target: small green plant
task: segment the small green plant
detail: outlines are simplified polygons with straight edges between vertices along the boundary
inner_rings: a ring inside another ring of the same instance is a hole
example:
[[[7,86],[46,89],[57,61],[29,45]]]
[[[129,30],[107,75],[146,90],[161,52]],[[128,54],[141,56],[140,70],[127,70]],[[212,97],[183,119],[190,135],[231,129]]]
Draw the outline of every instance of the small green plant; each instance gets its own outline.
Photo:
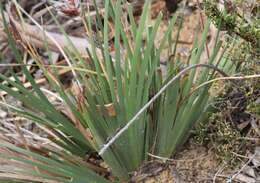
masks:
[[[256,10],[256,15],[252,16],[250,20],[247,19],[246,15],[244,15],[244,12],[239,12],[236,6],[238,5],[231,1],[225,1],[224,6],[224,10],[220,10],[218,6],[218,1],[216,0],[204,0],[203,2],[206,15],[218,26],[220,26],[222,30],[228,31],[229,34],[238,36],[239,37],[243,39],[252,46],[253,49],[258,50],[260,47],[260,42],[259,44],[260,37],[259,16],[259,3],[256,3],[255,12]]]
[[[172,41],[172,31],[176,22],[177,14],[170,20],[166,31],[162,40],[155,44],[155,38],[162,20],[161,13],[156,19],[153,25],[146,25],[149,18],[149,1],[146,1],[138,25],[134,20],[131,7],[127,8],[130,25],[130,29],[126,31],[121,19],[123,12],[121,5],[122,1],[118,0],[115,4],[113,1],[105,1],[105,7],[104,18],[97,12],[96,28],[102,32],[99,38],[103,44],[101,48],[97,48],[92,35],[89,39],[91,44],[87,63],[71,43],[66,53],[72,64],[70,68],[75,74],[77,93],[65,92],[64,87],[58,79],[57,69],[54,65],[48,67],[44,66],[40,58],[30,52],[32,57],[44,73],[53,91],[57,93],[68,113],[64,115],[51,103],[37,84],[25,65],[20,67],[32,86],[31,90],[26,89],[15,73],[13,73],[14,81],[3,75],[0,76],[7,84],[0,83],[0,89],[24,103],[24,108],[17,108],[2,102],[1,104],[9,107],[19,114],[51,130],[53,135],[50,139],[56,148],[48,147],[36,150],[25,149],[6,142],[1,143],[0,147],[15,152],[21,156],[1,152],[0,156],[15,164],[32,165],[30,169],[23,169],[15,168],[11,173],[43,178],[49,181],[81,183],[86,182],[108,182],[108,180],[97,174],[95,166],[84,161],[86,154],[99,153],[116,178],[122,181],[130,179],[130,173],[136,170],[141,164],[149,159],[148,152],[163,157],[170,157],[186,140],[192,127],[203,115],[208,109],[208,102],[210,98],[209,90],[210,85],[194,90],[199,85],[215,77],[218,69],[213,64],[227,61],[224,59],[216,60],[222,43],[217,41],[207,64],[199,64],[200,58],[205,46],[210,23],[207,21],[200,43],[198,38],[195,39],[191,55],[186,62],[176,59],[175,55],[177,43]],[[9,33],[7,23],[2,9],[2,15],[10,45],[16,57],[16,61],[22,64],[22,52],[17,49],[14,39]],[[170,46],[168,50],[170,58],[166,66],[166,73],[162,72],[160,64],[161,54],[167,42]],[[111,56],[109,50],[109,28],[111,21],[115,32],[114,43],[115,55]],[[94,20],[90,16],[85,16],[85,24],[90,33]],[[52,56],[49,51],[49,61]],[[14,1],[18,11],[18,4]],[[48,45],[46,41],[46,48],[48,51]],[[185,66],[184,70],[179,66]],[[67,37],[66,33],[61,29]]]
[[[213,149],[218,160],[222,162],[230,162],[231,159],[234,158],[234,152],[238,152],[240,148],[240,145],[242,141],[241,138],[242,136],[240,132],[235,126],[235,124],[229,121],[227,121],[225,114],[222,113],[224,112],[217,112],[209,118],[209,122],[206,124],[201,124],[197,126],[195,133],[195,139],[197,143],[202,144],[209,147]],[[231,164],[235,165],[233,160]]]

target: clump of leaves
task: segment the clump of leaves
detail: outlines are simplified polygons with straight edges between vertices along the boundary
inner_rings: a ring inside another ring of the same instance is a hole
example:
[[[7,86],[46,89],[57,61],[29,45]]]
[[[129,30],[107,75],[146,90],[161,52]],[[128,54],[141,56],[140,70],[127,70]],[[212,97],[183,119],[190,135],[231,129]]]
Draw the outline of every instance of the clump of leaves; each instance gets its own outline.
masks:
[[[13,72],[13,80],[1,74],[0,78],[7,82],[0,84],[1,89],[24,103],[24,108],[14,107],[2,102],[1,104],[9,107],[20,115],[33,121],[52,131],[50,138],[53,146],[37,149],[30,147],[24,149],[3,140],[0,147],[16,154],[0,153],[2,157],[15,164],[30,165],[31,169],[22,169],[18,167],[12,170],[2,170],[21,179],[23,174],[43,178],[49,181],[66,182],[106,182],[110,181],[96,173],[103,168],[85,161],[86,154],[98,153],[117,179],[122,181],[130,179],[130,173],[136,170],[141,164],[149,159],[148,152],[163,157],[170,157],[186,140],[192,127],[208,110],[208,104],[211,99],[209,91],[211,84],[195,89],[195,88],[205,82],[217,76],[217,71],[223,74],[214,64],[226,62],[228,60],[217,56],[221,47],[221,42],[217,39],[207,64],[199,64],[200,58],[205,47],[210,23],[206,22],[200,42],[196,36],[191,54],[187,61],[180,61],[176,55],[177,41],[172,40],[172,30],[176,22],[177,14],[168,23],[168,27],[163,37],[159,42],[155,44],[155,38],[162,20],[161,13],[152,25],[146,25],[149,18],[149,0],[145,3],[138,25],[134,19],[131,7],[126,7],[127,14],[130,24],[128,28],[124,27],[125,20],[123,14],[122,1],[105,1],[104,17],[97,11],[95,20],[86,13],[84,19],[86,28],[90,34],[87,60],[81,56],[68,39],[69,46],[64,51],[72,65],[68,66],[74,74],[76,93],[65,90],[58,76],[57,67],[52,64],[48,67],[44,66],[40,57],[36,54],[32,46],[28,45],[28,51],[48,80],[52,90],[65,108],[65,112],[61,112],[57,107],[52,104],[37,84],[23,61],[22,52],[16,47],[16,43],[9,31],[9,26],[2,10],[3,18],[10,45],[15,55],[17,62],[21,63],[21,70],[32,86],[31,90],[26,89],[17,74]],[[163,72],[160,63],[161,54],[167,42],[170,45],[167,49],[170,58],[166,66],[166,72]],[[111,56],[110,49],[109,30],[111,23],[115,32],[114,43],[115,53]],[[94,38],[94,33],[92,29],[94,20],[96,29],[100,31],[99,39],[102,44],[97,47]],[[48,52],[49,60],[52,61],[52,54]],[[14,1],[19,13],[19,5]],[[60,28],[64,35],[68,38],[67,34]],[[48,50],[48,41],[46,41],[46,50]],[[180,65],[184,66],[183,70]]]

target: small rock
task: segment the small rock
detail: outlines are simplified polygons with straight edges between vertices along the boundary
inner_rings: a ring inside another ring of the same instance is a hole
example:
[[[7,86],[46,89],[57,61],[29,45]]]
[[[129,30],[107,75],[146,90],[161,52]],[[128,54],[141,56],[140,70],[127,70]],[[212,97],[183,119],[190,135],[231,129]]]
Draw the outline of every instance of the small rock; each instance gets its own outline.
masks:
[[[252,162],[255,167],[259,167],[260,165],[260,147],[256,147],[255,150],[255,156],[252,160]],[[249,155],[252,156],[248,158],[250,158],[254,155]]]
[[[0,109],[0,118],[2,118],[2,119],[7,117],[8,113],[7,112]]]
[[[240,181],[244,183],[256,183],[256,179],[252,178],[242,174],[238,174],[240,175],[237,175],[235,179],[238,181]]]
[[[254,171],[252,167],[248,166],[247,166],[243,169],[243,173],[244,173],[249,176],[255,178],[256,176]]]
[[[260,96],[255,102],[256,104],[260,104]]]
[[[179,1],[177,0],[165,0],[166,4],[166,6],[167,10],[171,13],[175,12],[177,10]]]
[[[256,179],[256,182],[260,182],[260,177],[259,175]]]

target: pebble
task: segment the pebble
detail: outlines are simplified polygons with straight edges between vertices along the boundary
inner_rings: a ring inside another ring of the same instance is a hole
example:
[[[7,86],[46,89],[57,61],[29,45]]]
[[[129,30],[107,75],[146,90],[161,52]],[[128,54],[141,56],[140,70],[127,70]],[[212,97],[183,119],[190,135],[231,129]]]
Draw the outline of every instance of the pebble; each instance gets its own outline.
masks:
[[[3,119],[7,117],[8,113],[7,112],[2,110],[1,108],[0,111],[0,118],[1,118]]]

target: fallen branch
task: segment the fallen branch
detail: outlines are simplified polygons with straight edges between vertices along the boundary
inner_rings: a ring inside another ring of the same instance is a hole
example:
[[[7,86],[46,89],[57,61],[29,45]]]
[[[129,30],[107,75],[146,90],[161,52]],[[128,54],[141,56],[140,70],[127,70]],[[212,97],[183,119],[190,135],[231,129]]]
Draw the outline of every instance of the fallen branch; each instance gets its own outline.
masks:
[[[23,42],[25,40],[27,41],[35,47],[44,49],[45,48],[45,44],[47,44],[49,49],[52,51],[56,52],[60,52],[60,50],[58,47],[50,37],[52,37],[58,44],[63,50],[67,49],[71,50],[71,46],[69,42],[70,41],[78,52],[84,57],[88,57],[87,49],[91,49],[91,45],[88,39],[86,38],[71,36],[66,36],[62,34],[57,33],[48,31],[41,29],[36,25],[31,25],[27,23],[23,22],[23,23],[19,22],[13,17],[11,13],[8,13],[4,12],[4,17],[0,16],[0,23],[4,24],[3,23],[4,19],[9,23],[11,22],[15,28],[18,32]],[[0,36],[4,37],[8,37],[7,36],[3,29],[0,29]],[[101,50],[98,48],[96,48],[97,53],[101,55]]]

